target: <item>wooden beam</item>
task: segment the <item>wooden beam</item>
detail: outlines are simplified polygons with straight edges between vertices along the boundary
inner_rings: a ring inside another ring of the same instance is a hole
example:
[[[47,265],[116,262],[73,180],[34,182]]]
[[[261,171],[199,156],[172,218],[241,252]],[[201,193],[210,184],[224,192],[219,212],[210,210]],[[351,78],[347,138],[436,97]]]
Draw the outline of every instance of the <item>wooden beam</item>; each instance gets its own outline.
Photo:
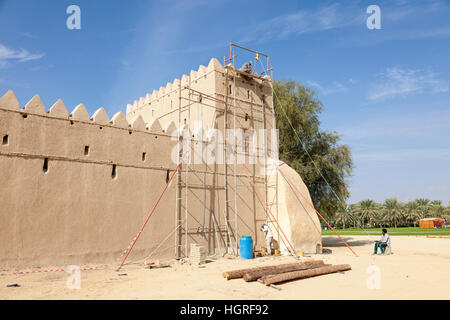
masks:
[[[319,261],[312,261],[302,262],[300,261],[298,262],[275,265],[266,266],[241,269],[231,271],[223,272],[222,276],[228,279],[226,280],[241,278],[247,273],[255,272],[256,271],[269,270],[273,270],[274,267],[278,267],[281,268],[286,267],[292,265],[296,265],[296,266]],[[320,262],[323,264],[323,261]]]
[[[243,279],[247,282],[255,281],[264,276],[273,275],[290,272],[310,269],[322,267],[326,266],[322,260],[314,261],[294,264],[286,265],[280,265],[271,267],[264,270],[253,271],[244,274]]]
[[[266,276],[261,278],[264,284],[268,286],[275,283],[285,282],[286,281],[300,279],[328,274],[342,271],[346,271],[351,270],[351,266],[347,264],[343,265],[326,266],[307,270],[289,272],[275,275]]]

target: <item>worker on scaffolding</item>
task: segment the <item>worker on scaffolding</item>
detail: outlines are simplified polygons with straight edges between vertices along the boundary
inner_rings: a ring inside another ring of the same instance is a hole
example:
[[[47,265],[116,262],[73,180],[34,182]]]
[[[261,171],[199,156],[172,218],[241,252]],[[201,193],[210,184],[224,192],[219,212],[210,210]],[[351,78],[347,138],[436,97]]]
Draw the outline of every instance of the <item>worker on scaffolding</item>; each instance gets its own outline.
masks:
[[[244,63],[244,64],[239,70],[243,72],[247,73],[254,76],[258,76],[258,74],[252,67],[252,62],[251,61]]]
[[[273,237],[272,231],[270,227],[266,224],[262,224],[260,230],[264,232],[266,241],[267,253],[269,255],[271,255],[271,245]]]

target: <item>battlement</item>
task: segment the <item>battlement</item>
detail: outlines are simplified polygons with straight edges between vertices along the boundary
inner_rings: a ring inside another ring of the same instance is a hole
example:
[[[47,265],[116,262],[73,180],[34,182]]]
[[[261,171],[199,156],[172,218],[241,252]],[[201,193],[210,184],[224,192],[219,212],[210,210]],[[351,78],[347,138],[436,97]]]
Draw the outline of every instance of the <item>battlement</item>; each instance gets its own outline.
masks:
[[[200,65],[197,70],[190,70],[189,75],[183,74],[180,79],[175,80],[137,100],[132,104],[128,104],[126,108],[126,117],[130,120],[135,117],[141,115],[145,123],[152,123],[158,119],[164,129],[173,122],[177,128],[183,126],[193,129],[196,121],[202,121],[203,128],[207,131],[212,128],[221,129],[223,120],[219,120],[225,109],[225,103],[235,113],[237,118],[232,125],[245,130],[252,126],[256,129],[263,129],[263,112],[266,111],[267,121],[272,123],[273,118],[272,80],[270,76],[251,76],[235,69],[233,65],[222,66],[216,58],[212,58],[207,67]]]
[[[149,105],[155,102],[159,102],[159,100],[174,93],[178,91],[180,87],[188,85],[190,81],[195,82],[207,77],[209,73],[216,72],[224,72],[224,68],[216,58],[212,58],[209,63],[207,67],[200,65],[197,71],[191,69],[189,75],[183,74],[181,79],[175,78],[172,82],[168,82],[165,87],[160,87],[159,90],[153,90],[152,94],[148,93],[145,97],[140,97],[139,100],[135,100],[133,104],[128,104],[126,107],[126,111],[127,115],[135,113],[137,110]]]
[[[83,104],[77,105],[70,114],[63,101],[61,100],[56,101],[47,111],[39,96],[35,95],[31,100],[27,102],[23,108],[20,108],[20,104],[12,90],[10,90],[0,98],[0,109],[16,112],[26,115],[27,114],[70,121],[74,122],[87,123],[135,131],[141,131],[156,134],[166,133],[167,131],[162,129],[161,125],[158,120],[146,124],[140,115],[127,119],[122,111],[118,112],[110,119],[105,109],[101,108],[97,109],[91,117]],[[175,124],[169,124],[168,129],[175,130]]]

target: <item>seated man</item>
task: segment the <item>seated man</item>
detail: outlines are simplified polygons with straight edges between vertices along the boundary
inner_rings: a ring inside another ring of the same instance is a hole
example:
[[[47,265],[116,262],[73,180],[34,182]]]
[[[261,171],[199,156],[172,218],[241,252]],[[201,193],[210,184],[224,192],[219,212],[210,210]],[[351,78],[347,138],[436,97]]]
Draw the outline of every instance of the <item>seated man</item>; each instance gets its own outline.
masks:
[[[382,254],[383,254],[387,246],[390,246],[390,237],[388,234],[386,229],[382,229],[382,236],[380,240],[375,242],[374,251],[373,255],[378,253],[378,249],[379,247]]]

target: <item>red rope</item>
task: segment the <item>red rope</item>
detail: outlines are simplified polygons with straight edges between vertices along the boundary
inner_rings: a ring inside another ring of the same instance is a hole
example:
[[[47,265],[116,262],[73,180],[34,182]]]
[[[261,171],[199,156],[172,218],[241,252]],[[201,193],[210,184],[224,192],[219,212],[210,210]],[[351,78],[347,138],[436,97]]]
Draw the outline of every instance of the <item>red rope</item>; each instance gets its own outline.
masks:
[[[162,192],[154,205],[141,229],[138,233],[136,237],[132,240],[132,245],[127,248],[127,252],[126,255],[117,270],[118,271],[120,270],[128,256],[131,252],[135,244],[139,238],[145,227],[147,223],[153,214],[162,197],[167,189],[172,180],[179,168],[182,162],[181,160],[180,162],[175,169],[173,173]]]
[[[295,257],[296,256],[297,257],[296,251],[295,250],[291,243],[289,241],[288,237],[286,236],[278,222],[273,215],[268,205],[263,200],[261,195],[252,178],[251,177],[249,172],[245,166],[245,165],[241,164],[244,169],[248,178],[253,186],[254,189],[257,194],[260,201],[265,204],[266,212],[268,212],[272,218],[276,223],[278,226],[278,228],[281,232],[285,238],[291,249]]]
[[[339,238],[352,252],[355,256],[358,256],[351,248],[339,235],[323,217],[315,208],[313,204],[300,192],[290,180],[286,177],[281,169],[277,169],[279,170],[281,174],[291,187],[293,187],[296,192],[300,194],[303,198],[312,208],[319,216],[331,229]]]

